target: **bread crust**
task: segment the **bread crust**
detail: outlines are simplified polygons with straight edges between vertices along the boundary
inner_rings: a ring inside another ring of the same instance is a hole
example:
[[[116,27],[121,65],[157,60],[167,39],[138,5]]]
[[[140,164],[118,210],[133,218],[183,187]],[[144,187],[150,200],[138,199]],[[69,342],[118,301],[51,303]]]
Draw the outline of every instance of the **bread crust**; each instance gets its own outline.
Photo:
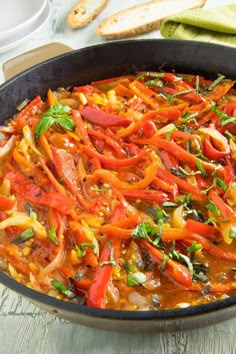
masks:
[[[148,6],[153,6],[151,5],[160,1],[164,1],[168,2],[168,0],[160,0],[152,1],[154,0],[138,5],[129,8],[118,12],[108,17],[101,22],[96,29],[96,33],[100,36],[105,37],[109,39],[115,39],[132,37],[141,34],[153,31],[160,28],[162,22],[168,15],[161,18],[157,15],[157,19],[153,21],[148,21],[138,26],[135,26],[131,28],[113,32],[108,30],[110,24],[114,23],[118,23],[119,17],[130,14],[134,11],[138,11],[142,12],[142,10]],[[189,5],[186,9],[200,8],[204,6],[207,0],[199,0],[197,4],[193,3],[191,7],[191,0],[190,0]],[[175,13],[179,13],[177,9]]]
[[[87,25],[95,19],[103,10],[106,7],[110,0],[104,0],[102,1],[100,6],[93,9],[95,10],[89,12],[91,13],[86,17],[85,15],[86,13],[89,9],[89,1],[87,0],[80,0],[71,8],[66,18],[67,23],[69,27],[74,29],[81,28]]]

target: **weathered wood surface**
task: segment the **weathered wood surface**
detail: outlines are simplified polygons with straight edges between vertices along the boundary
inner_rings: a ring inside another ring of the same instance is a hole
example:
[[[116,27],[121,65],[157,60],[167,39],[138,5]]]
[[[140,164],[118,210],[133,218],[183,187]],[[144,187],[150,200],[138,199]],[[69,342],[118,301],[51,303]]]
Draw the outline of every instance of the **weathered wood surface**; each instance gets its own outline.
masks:
[[[91,354],[95,353],[102,354],[111,354],[115,353],[128,354],[158,353],[169,354],[232,354],[236,353],[236,320],[231,320],[206,328],[166,334],[119,334],[96,330],[73,324],[57,318],[41,310],[18,295],[0,285],[0,354],[61,354],[80,353]],[[70,30],[65,23],[65,17],[70,6],[74,4],[77,0],[50,0],[53,9],[51,19],[42,30],[20,46],[9,52],[0,55],[0,65],[9,59],[38,46],[53,42],[62,42],[74,48],[79,48],[107,41],[95,35],[95,29],[99,21],[109,14],[118,10],[145,1],[143,0],[131,0],[121,1],[111,0],[109,5],[100,17],[87,27],[78,31]],[[235,2],[236,1],[208,0],[206,6],[216,6]],[[137,38],[160,38],[159,30]],[[0,72],[0,83],[4,80]]]
[[[95,353],[100,354],[111,354],[115,353],[130,354],[149,354],[153,353],[174,354],[216,354],[220,353],[225,354],[232,354],[236,353],[235,328],[236,324],[236,320],[230,320],[220,324],[201,329],[165,334],[125,334],[111,333],[88,328],[80,325],[72,324],[49,314],[39,309],[21,297],[8,290],[0,285],[0,296],[1,300],[0,309],[0,354],[63,354],[82,353],[91,354]]]

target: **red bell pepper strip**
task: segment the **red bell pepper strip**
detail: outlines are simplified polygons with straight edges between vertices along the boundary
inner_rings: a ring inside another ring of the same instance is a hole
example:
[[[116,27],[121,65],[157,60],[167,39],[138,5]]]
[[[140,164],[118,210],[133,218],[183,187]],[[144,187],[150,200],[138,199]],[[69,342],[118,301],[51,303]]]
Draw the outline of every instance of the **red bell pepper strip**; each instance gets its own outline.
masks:
[[[215,170],[215,165],[206,161],[200,159],[173,142],[166,140],[154,137],[150,139],[145,139],[151,141],[150,144],[152,144],[156,146],[160,149],[162,149],[168,151],[178,158],[177,159],[190,165],[193,167],[196,167],[196,161],[198,160],[200,161],[202,165],[207,171],[212,172]],[[142,144],[146,144],[146,142],[141,142]],[[223,170],[219,169],[218,172]]]
[[[127,157],[127,153],[125,151],[117,141],[111,137],[107,135],[100,133],[100,132],[93,129],[88,128],[87,131],[90,136],[92,136],[91,135],[101,139],[105,140],[105,142],[115,150],[118,156],[122,158],[123,157]]]
[[[128,98],[132,98],[133,97],[133,93],[129,88],[124,85],[120,83],[114,88],[114,89],[117,95],[124,96]]]
[[[140,190],[144,189],[153,181],[156,176],[158,165],[157,161],[154,160],[146,169],[145,173],[145,177],[137,182],[132,184],[128,183],[129,182],[122,181],[115,176],[115,174],[110,171],[103,169],[95,171],[94,175],[99,178],[100,178],[109,184],[113,185],[116,188],[120,190]]]
[[[188,193],[190,193],[202,200],[206,200],[206,196],[202,194],[200,189],[185,180],[178,177],[172,174],[168,171],[164,169],[159,167],[157,171],[157,177],[162,178],[167,182],[168,178],[171,182],[174,182],[179,188],[180,189]]]
[[[209,195],[209,197],[216,206],[220,212],[220,216],[223,218],[229,218],[232,220],[236,220],[236,216],[234,212],[231,208],[231,207],[227,205],[221,197],[219,197],[217,193],[213,190],[211,190],[208,195]]]
[[[167,80],[175,84],[178,88],[178,92],[180,92],[180,91],[179,87],[183,88],[183,91],[187,90],[191,90],[194,91],[194,88],[189,84],[182,80],[179,80],[179,77],[172,73],[166,73],[166,74],[163,78],[163,80]],[[201,96],[195,92],[192,92],[184,95],[192,101],[196,103],[199,103],[206,100]]]
[[[134,229],[126,229],[116,226],[112,226],[106,225],[101,228],[100,227],[100,231],[103,235],[104,234],[111,236],[114,240],[114,238],[121,239],[127,239],[131,238],[131,234],[133,230]]]
[[[202,245],[203,249],[204,249],[210,253],[221,258],[227,259],[231,260],[236,261],[236,255],[232,253],[228,252],[224,252],[223,250],[216,246],[212,245],[213,244],[203,237],[197,234],[192,234],[191,238],[187,238],[183,239],[183,243],[190,246],[192,245],[193,241],[196,241]]]
[[[101,90],[91,85],[83,85],[85,86],[80,86],[76,87],[78,86],[73,87],[74,91],[83,93],[86,94],[99,93],[103,92]]]
[[[98,266],[98,262],[97,257],[94,252],[94,250],[88,247],[86,247],[86,253],[84,257],[84,260],[86,264],[94,268]],[[91,238],[90,238],[87,236],[85,231],[81,225],[79,224],[80,225],[76,228],[75,233],[77,241],[77,245],[80,246],[81,243],[87,243],[85,242],[91,243]]]
[[[143,127],[141,131],[142,135],[147,138],[151,138],[157,130],[155,125],[154,122],[150,121],[146,121],[143,126]]]
[[[205,135],[204,146],[204,152],[205,156],[212,160],[217,160],[224,157],[230,153],[230,147],[226,138],[220,133],[216,130],[214,132],[214,137],[207,134]]]
[[[64,179],[63,180],[70,190],[75,196],[78,201],[83,208],[88,209],[92,206],[88,204],[85,199],[81,194],[79,182],[77,173],[73,158],[73,156],[65,150],[63,149],[56,149],[55,147],[51,146],[51,148],[55,165],[57,171],[60,178]]]
[[[97,151],[86,146],[81,146],[82,150],[86,153],[85,154],[92,158],[95,157],[97,157],[100,161],[103,164],[107,166],[114,167],[112,168],[122,167],[134,165],[139,161],[145,156],[147,152],[143,150],[137,155],[127,159],[116,159],[103,155],[99,154]]]
[[[118,259],[121,241],[118,239],[112,239],[108,238],[108,240],[104,246],[99,260],[99,264],[96,270],[94,278],[91,287],[89,288],[87,301],[87,305],[92,307],[99,308],[105,308],[105,300],[108,284],[112,277],[113,266],[110,264],[106,264],[102,265],[103,262],[107,262],[111,261],[111,250],[108,242],[112,242],[111,243],[113,250],[113,255],[115,263]]]
[[[111,227],[129,228],[134,228],[145,219],[147,218],[147,215],[143,213],[135,213],[137,214],[133,215],[121,220],[113,221],[113,222],[100,227],[99,230],[103,232],[108,227],[113,226]]]
[[[37,205],[48,206],[55,208],[61,212],[61,213],[66,214],[70,212],[70,210],[76,208],[76,201],[72,199],[65,195],[59,193],[53,192],[45,192],[40,188],[38,187],[27,178],[20,173],[16,171],[12,170],[12,171],[6,173],[6,178],[10,180],[11,184],[11,190],[17,193],[23,197],[28,201],[33,203]]]
[[[153,111],[155,112],[150,112],[144,115],[143,116],[137,123],[133,123],[128,126],[127,128],[120,131],[116,134],[116,138],[124,138],[136,133],[142,129],[144,125],[147,121],[152,121],[154,117],[158,116],[157,115],[157,111]]]
[[[126,197],[128,200],[129,198],[133,199],[150,200],[158,204],[160,204],[168,200],[168,198],[166,194],[162,192],[154,190],[141,190],[135,189],[129,190],[131,189],[127,190],[123,190],[121,191],[125,198]]]
[[[186,229],[182,229],[178,228],[167,227],[164,225],[162,229],[162,239],[163,241],[168,242],[175,240],[180,240],[191,237],[193,233],[192,231]]]
[[[171,133],[171,140],[183,142],[182,141],[185,143],[190,140],[192,141],[197,140],[198,143],[202,151],[203,149],[203,145],[200,137],[196,135],[192,134],[188,134],[182,131],[176,130]]]
[[[119,126],[126,127],[131,124],[131,120],[124,118],[120,116],[102,111],[102,110],[87,106],[81,111],[81,115],[83,119],[88,120],[88,121],[97,125],[105,127],[114,126]]]
[[[156,92],[147,87],[142,83],[136,80],[135,80],[131,83],[130,83],[129,87],[135,95],[141,98],[143,102],[144,102],[149,105],[155,110],[159,108],[159,104],[157,99],[156,96],[157,96]]]
[[[178,194],[178,188],[177,184],[172,181],[170,181],[167,177],[164,181],[164,178],[155,177],[151,184],[153,184],[163,191],[168,193],[172,195],[173,199],[175,200],[175,199]]]
[[[44,171],[48,177],[48,178],[55,189],[57,191],[60,193],[65,195],[66,193],[64,188],[56,179],[53,174],[48,167],[47,168],[46,162],[43,158],[39,157],[39,161]]]
[[[223,112],[230,116],[236,116],[236,102],[229,102],[225,104],[221,105],[223,106],[218,107],[223,110]]]
[[[213,226],[209,225],[196,221],[192,219],[188,219],[185,225],[185,229],[186,229],[203,236],[209,238],[216,234],[217,232],[216,228]]]
[[[26,159],[24,155],[20,153],[17,149],[14,149],[13,154],[14,161],[18,164],[20,171],[28,177],[33,177],[34,182],[40,187],[42,187],[49,184],[48,178],[41,171],[36,165],[36,164]]]
[[[235,181],[235,172],[234,159],[230,156],[226,156],[225,159],[228,165],[224,166],[224,174],[223,172],[224,177],[224,181],[228,186],[231,182]]]
[[[211,91],[204,95],[204,98],[208,100],[216,101],[220,100],[223,96],[225,96],[230,89],[234,86],[235,81],[231,80],[233,81],[229,81],[216,85]]]
[[[134,134],[141,130],[147,121],[155,121],[159,122],[162,121],[166,122],[170,120],[176,119],[176,115],[175,111],[179,111],[184,109],[186,106],[186,104],[182,104],[172,107],[168,107],[160,109],[159,110],[159,105],[157,110],[150,112],[146,113],[137,123],[133,123],[128,127],[127,128],[122,130],[116,134],[116,138],[123,138]]]
[[[99,232],[102,234],[107,234],[114,238],[122,238],[127,239],[131,237],[131,234],[134,228],[144,220],[147,218],[147,215],[143,213],[136,213],[135,215],[131,216],[128,217],[120,221],[115,221],[111,223],[104,225],[99,228]]]
[[[43,104],[44,106],[44,102],[42,101],[40,96],[36,96],[33,100],[28,103],[15,117],[13,121],[13,125],[18,129],[16,130],[20,130],[27,124],[28,124],[27,120],[30,118],[31,114],[36,113],[37,108],[40,108]],[[33,109],[35,109],[35,112],[33,112]]]
[[[175,281],[184,286],[188,288],[192,285],[192,278],[190,273],[188,269],[183,265],[169,258],[168,258],[165,268],[163,272],[164,276],[165,274],[172,278]],[[141,240],[141,244],[148,250],[152,259],[159,264],[160,264],[163,258],[164,254],[164,252],[159,250],[155,248],[149,243],[145,240]]]
[[[163,150],[160,153],[160,155],[162,162],[167,170],[168,169],[174,168],[178,169],[179,165],[178,161],[174,155],[167,151]]]
[[[222,292],[224,293],[231,290],[235,290],[235,281],[229,281],[225,283],[216,283],[212,281],[211,280],[208,284],[210,288],[209,287],[209,292]],[[189,290],[198,291],[202,291],[205,287],[205,286],[198,283],[193,283],[191,289]]]
[[[201,117],[202,118],[198,120],[199,127],[200,126],[204,126],[206,123],[210,124],[210,123],[214,124],[218,123],[219,119],[219,117],[215,112],[211,111],[210,111],[208,112]]]
[[[10,210],[14,207],[15,203],[15,201],[6,197],[2,195],[0,195],[0,210],[6,211],[4,210]]]
[[[196,174],[195,177],[197,184],[198,188],[202,190],[203,188],[203,190],[209,188],[211,184],[211,182],[203,177],[201,174]]]
[[[183,103],[175,106],[172,106],[165,108],[160,109],[158,113],[159,118],[160,117],[164,117],[167,118],[168,121],[171,121],[179,119],[181,116],[181,110],[186,109],[188,105],[187,103]]]
[[[75,124],[77,130],[79,134],[80,139],[82,139],[84,143],[84,144],[88,145],[92,145],[92,144],[88,135],[86,128],[85,128],[79,111],[74,109],[72,109],[71,114],[72,112],[72,117],[73,121]]]

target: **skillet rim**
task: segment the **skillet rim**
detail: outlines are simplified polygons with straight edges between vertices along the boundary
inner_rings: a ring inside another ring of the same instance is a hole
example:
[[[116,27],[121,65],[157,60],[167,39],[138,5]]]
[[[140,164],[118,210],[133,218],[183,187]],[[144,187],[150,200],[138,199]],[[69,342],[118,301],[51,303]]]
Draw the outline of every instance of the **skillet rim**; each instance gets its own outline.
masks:
[[[32,301],[37,303],[39,307],[40,304],[44,305],[67,312],[86,315],[96,318],[126,320],[154,320],[158,321],[165,320],[176,320],[188,317],[196,317],[200,315],[205,315],[225,309],[236,308],[236,296],[232,296],[225,299],[196,306],[192,306],[181,309],[160,310],[140,311],[110,310],[108,309],[99,309],[74,303],[69,301],[62,301],[32,289],[18,282],[4,273],[0,269],[0,282],[10,289]],[[22,77],[29,74],[38,68],[76,54],[95,50],[98,48],[103,48],[129,44],[150,43],[165,43],[171,45],[181,45],[209,50],[211,49],[224,51],[232,54],[236,59],[236,49],[232,47],[211,43],[170,39],[132,39],[128,40],[121,40],[92,45],[65,53],[36,64],[29,68],[21,72],[0,85],[0,93],[8,86],[13,84]]]

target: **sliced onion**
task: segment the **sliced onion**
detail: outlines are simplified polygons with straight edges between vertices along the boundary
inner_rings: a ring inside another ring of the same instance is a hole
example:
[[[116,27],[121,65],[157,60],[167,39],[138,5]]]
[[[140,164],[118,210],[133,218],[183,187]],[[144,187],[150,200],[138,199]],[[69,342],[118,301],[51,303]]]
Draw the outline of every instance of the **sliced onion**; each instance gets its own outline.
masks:
[[[183,214],[183,210],[184,206],[182,205],[178,207],[177,207],[173,213],[172,216],[173,225],[174,227],[183,229],[186,223],[186,221],[184,219]]]
[[[0,230],[4,230],[6,228],[10,226],[20,226],[26,229],[30,228],[32,227],[34,232],[37,237],[42,238],[46,238],[47,236],[45,228],[36,220],[34,220],[30,217],[25,215],[22,215],[22,213],[19,213],[21,215],[17,215],[18,213],[15,213],[16,215],[10,217],[9,217],[1,222],[0,223]]]
[[[225,136],[220,133],[220,132],[213,128],[207,127],[202,127],[204,128],[199,128],[199,132],[204,133],[202,134],[208,135],[212,138],[214,139],[215,143],[216,144],[220,146],[222,148],[224,148],[224,150],[222,149],[219,151],[225,152],[223,153],[228,154],[230,151],[230,147],[228,143],[228,141],[225,137]]]
[[[19,112],[20,111],[31,101],[28,99],[26,99],[20,103],[16,108]]]
[[[0,148],[0,158],[6,157],[11,151],[14,145],[15,137],[15,135],[12,135],[11,137],[4,146]]]
[[[156,279],[153,279],[142,284],[142,286],[146,288],[146,289],[152,291],[150,290],[154,290],[160,287],[161,284],[159,279],[158,278],[154,278]]]
[[[64,239],[62,240],[61,238],[61,248],[60,250],[56,256],[51,263],[50,263],[41,271],[39,275],[40,277],[44,277],[46,275],[52,274],[54,271],[60,267],[61,267],[61,264],[65,257],[64,244]]]
[[[118,303],[120,297],[119,295],[119,291],[114,285],[111,281],[108,286],[107,292],[108,290],[108,296],[112,298],[112,300],[114,303]]]
[[[139,294],[138,292],[134,291],[128,295],[128,300],[136,306],[137,306],[138,310],[149,310],[149,309],[151,305],[146,299],[146,298]]]
[[[176,129],[176,126],[172,123],[169,124],[158,130],[155,134],[155,136],[161,135],[169,132]]]
[[[232,186],[231,184],[230,184],[224,196],[225,200],[226,198],[228,203],[230,206],[236,206],[236,191]]]
[[[35,145],[35,144],[34,140],[33,135],[28,125],[27,125],[23,127],[23,133],[25,140],[27,144],[37,155],[42,156],[43,156],[41,152],[39,151]]]
[[[83,229],[83,230],[88,238],[89,238],[91,243],[95,246],[96,251],[96,255],[99,259],[99,247],[98,242],[95,236],[93,231],[92,230],[84,220],[82,218],[81,222]]]
[[[229,144],[230,144],[231,154],[234,159],[236,158],[236,145],[231,138]]]

